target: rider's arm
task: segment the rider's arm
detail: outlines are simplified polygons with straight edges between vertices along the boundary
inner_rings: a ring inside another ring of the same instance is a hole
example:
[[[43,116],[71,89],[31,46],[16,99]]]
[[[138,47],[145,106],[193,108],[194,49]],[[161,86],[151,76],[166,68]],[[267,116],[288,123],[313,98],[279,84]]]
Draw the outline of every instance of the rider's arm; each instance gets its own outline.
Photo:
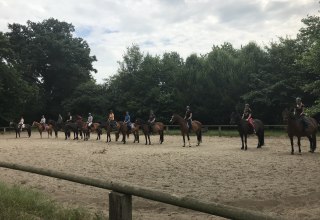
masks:
[[[189,117],[188,119],[189,121],[192,117],[192,112],[191,112]]]

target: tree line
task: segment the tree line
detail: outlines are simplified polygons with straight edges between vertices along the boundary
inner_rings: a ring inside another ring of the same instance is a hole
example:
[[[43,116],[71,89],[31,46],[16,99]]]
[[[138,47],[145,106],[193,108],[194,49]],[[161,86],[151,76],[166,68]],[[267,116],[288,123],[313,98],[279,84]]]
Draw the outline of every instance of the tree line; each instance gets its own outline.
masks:
[[[170,52],[157,55],[142,52],[138,45],[128,47],[119,64],[118,73],[106,79],[104,83],[97,85],[92,75],[97,71],[92,67],[97,58],[90,54],[90,47],[86,41],[73,35],[74,25],[51,18],[37,23],[28,21],[26,25],[16,24],[9,24],[9,32],[0,32],[0,125],[7,125],[9,120],[16,119],[23,115],[26,121],[38,120],[43,113],[48,118],[56,119],[58,114],[72,113],[87,116],[90,111],[97,120],[105,120],[110,108],[115,112],[116,119],[121,120],[127,110],[133,118],[147,118],[150,110],[154,111],[159,121],[168,122],[172,113],[184,114],[186,105],[190,105],[196,119],[206,124],[227,124],[232,111],[242,112],[245,103],[249,103],[253,111],[253,116],[262,120],[267,124],[282,124],[282,112],[284,108],[293,107],[296,97],[301,97],[306,106],[310,115],[320,112],[320,16],[308,16],[302,20],[302,27],[295,38],[281,37],[263,48],[253,41],[236,49],[229,43],[214,45],[207,54],[192,54],[184,59],[176,52]]]

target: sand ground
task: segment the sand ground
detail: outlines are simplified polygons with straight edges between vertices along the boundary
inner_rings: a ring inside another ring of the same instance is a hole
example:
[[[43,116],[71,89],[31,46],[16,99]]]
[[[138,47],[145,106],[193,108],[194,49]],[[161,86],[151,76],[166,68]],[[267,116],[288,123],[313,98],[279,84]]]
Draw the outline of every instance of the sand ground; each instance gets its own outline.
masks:
[[[218,137],[203,137],[203,144],[199,147],[195,147],[195,136],[191,139],[192,147],[182,148],[182,136],[165,136],[165,141],[163,145],[158,145],[158,136],[151,136],[152,145],[133,144],[132,135],[125,146],[119,142],[105,143],[106,135],[102,136],[103,140],[95,141],[95,135],[87,142],[82,141],[64,140],[61,132],[59,139],[51,138],[40,139],[40,135],[34,131],[31,138],[27,138],[24,132],[19,140],[12,132],[0,136],[0,160],[8,162],[47,168],[83,176],[101,179],[112,179],[181,196],[188,196],[204,201],[217,202],[277,215],[289,219],[320,219],[320,155],[318,148],[314,154],[308,153],[308,142],[304,138],[302,142],[302,154],[290,155],[289,139],[285,137],[265,138],[266,145],[261,149],[256,148],[257,139],[251,136],[248,141],[249,150],[245,151],[240,151],[240,138]],[[108,207],[108,191],[52,178],[0,168],[0,181],[27,186],[44,192],[66,206],[79,206],[87,208],[95,212],[100,211],[107,215]],[[133,219],[222,219],[217,217],[135,197],[133,197]]]

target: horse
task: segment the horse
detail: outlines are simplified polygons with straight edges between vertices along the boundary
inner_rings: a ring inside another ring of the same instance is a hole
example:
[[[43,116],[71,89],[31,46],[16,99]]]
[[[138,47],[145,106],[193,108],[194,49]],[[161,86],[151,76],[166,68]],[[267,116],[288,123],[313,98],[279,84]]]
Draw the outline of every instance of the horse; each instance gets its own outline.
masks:
[[[126,142],[126,135],[128,139],[129,137],[129,135],[132,131],[132,127],[129,131],[127,124],[127,123],[121,121],[116,123],[119,124],[119,128],[117,132],[116,133],[116,141],[118,141],[119,135],[121,133],[123,138],[122,139],[123,144],[127,143]]]
[[[28,134],[28,137],[32,136],[31,135],[31,126],[28,124],[23,124],[25,125],[21,128],[23,129],[20,129],[18,124],[14,122],[10,122],[9,125],[9,127],[13,127],[16,133],[16,139],[19,136],[20,139],[20,132],[24,130],[26,130]]]
[[[138,142],[139,144],[139,133],[140,125],[136,124],[138,123],[133,123],[134,125],[132,129],[132,132],[134,136],[134,142],[132,143]]]
[[[294,111],[288,111],[290,110],[286,109],[282,112],[282,116],[285,123],[287,123],[287,132],[290,139],[291,145],[291,154],[294,154],[293,139],[294,136],[296,136],[298,140],[299,153],[301,153],[301,145],[300,141],[302,137],[306,136],[309,140],[310,144],[310,148],[309,152],[314,153],[316,146],[317,142],[316,141],[316,134],[318,129],[318,125],[317,121],[313,118],[307,117],[305,117],[305,121],[307,125],[305,129],[302,123],[303,119],[295,116],[293,112]]]
[[[116,131],[115,137],[116,135],[116,139],[117,141],[119,137],[119,133],[117,132],[120,128],[120,124],[119,122],[115,122],[115,127],[112,127],[110,121],[108,120],[106,121],[105,121],[100,124],[100,128],[102,129],[103,128],[106,130],[107,134],[107,141],[105,142],[111,142],[111,133],[112,131]]]
[[[66,122],[64,125],[65,139],[66,141],[69,137],[70,139],[70,132],[72,131],[74,134],[74,140],[78,140],[79,128],[78,123],[72,122]]]
[[[48,125],[51,125],[55,134],[55,138],[58,138],[58,131],[65,131],[65,123],[61,122],[59,123],[53,120],[48,119],[50,120],[48,120]],[[69,137],[70,137],[70,133],[66,135],[68,136]]]
[[[157,133],[161,136],[160,137],[159,143],[162,144],[164,140],[164,124],[161,122],[155,122],[154,125],[153,124],[151,128],[150,125],[143,120],[141,119],[136,119],[135,124],[139,126],[141,126],[141,128],[145,136],[146,144],[146,146],[148,141],[149,141],[149,145],[151,145],[150,136],[150,132]],[[153,130],[150,130],[151,129]]]
[[[47,131],[48,135],[48,139],[50,135],[51,137],[52,135],[52,125],[45,125],[45,126],[35,121],[34,121],[32,125],[32,126],[36,126],[37,127],[40,134],[41,139],[42,137],[42,132]]]
[[[236,124],[237,126],[238,131],[241,138],[242,145],[241,150],[247,150],[247,136],[248,134],[252,134],[254,133],[254,129],[253,128],[249,123],[248,121],[242,118],[241,117],[239,113],[232,112],[230,118],[230,124]],[[261,148],[264,144],[264,125],[262,121],[258,119],[254,119],[253,122],[255,127],[256,133],[257,138],[258,136],[258,143],[257,148]]]
[[[97,137],[96,140],[100,140],[101,139],[102,131],[102,130],[99,123],[92,123],[90,130],[91,128],[91,132],[95,132],[97,133]],[[90,134],[89,132],[89,136],[90,138]]]
[[[187,123],[187,121],[177,114],[173,114],[171,118],[170,123],[178,123],[180,127],[181,133],[183,137],[183,147],[185,147],[185,135],[187,136],[189,144],[189,147],[191,147],[189,135],[189,129]],[[194,120],[192,122],[192,131],[196,133],[197,139],[197,146],[199,146],[202,141],[202,123],[198,121]]]

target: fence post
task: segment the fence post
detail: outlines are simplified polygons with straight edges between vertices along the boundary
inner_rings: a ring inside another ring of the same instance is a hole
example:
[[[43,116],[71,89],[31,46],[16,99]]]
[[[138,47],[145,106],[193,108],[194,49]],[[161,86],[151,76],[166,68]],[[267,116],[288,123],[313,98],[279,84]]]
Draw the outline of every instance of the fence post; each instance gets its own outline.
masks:
[[[120,193],[113,191],[112,190],[109,194],[109,220],[132,220],[132,196],[130,195]]]
[[[169,126],[166,126],[166,130],[168,133],[169,129]]]
[[[219,125],[218,130],[219,137],[221,137],[221,125],[220,127]]]

